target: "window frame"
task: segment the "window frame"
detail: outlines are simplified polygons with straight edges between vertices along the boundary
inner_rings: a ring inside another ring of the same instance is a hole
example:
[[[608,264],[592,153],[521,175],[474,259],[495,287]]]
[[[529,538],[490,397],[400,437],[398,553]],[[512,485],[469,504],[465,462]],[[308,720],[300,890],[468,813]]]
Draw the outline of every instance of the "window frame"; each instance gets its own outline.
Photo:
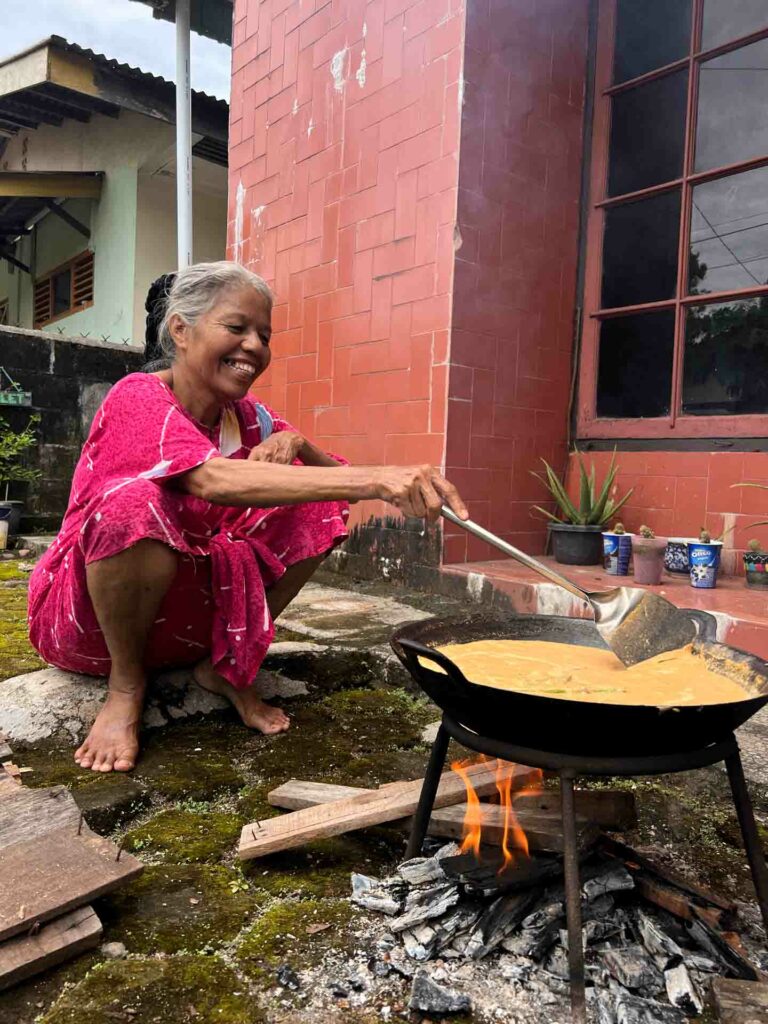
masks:
[[[767,155],[694,173],[695,121],[698,96],[699,68],[705,61],[768,38],[768,26],[707,50],[699,49],[705,0],[692,0],[691,41],[688,54],[681,59],[617,85],[612,86],[617,0],[599,0],[595,65],[595,88],[586,240],[583,309],[578,372],[577,435],[585,439],[739,437],[768,436],[768,414],[693,416],[682,414],[682,396],[685,317],[687,308],[768,295],[768,285],[726,292],[686,295],[693,188],[698,184],[768,165]],[[683,173],[678,179],[610,199],[607,193],[612,95],[687,67],[688,75]],[[681,189],[681,208],[678,245],[677,290],[673,299],[601,310],[602,258],[605,211],[614,206],[677,189]],[[675,327],[670,416],[654,418],[597,418],[596,413],[600,324],[605,319],[654,310],[675,310]]]
[[[95,255],[93,250],[87,249],[80,252],[68,260],[53,268],[34,280],[32,292],[33,308],[33,329],[38,330],[71,315],[82,311],[94,305],[94,297]],[[37,291],[40,286],[47,283],[49,290],[49,308],[53,308],[51,292],[53,278],[68,270],[70,271],[70,304],[67,310],[45,319],[35,319],[34,312],[36,304]],[[78,290],[80,274],[77,272],[86,257],[89,261],[91,282],[89,299],[75,303],[75,295]]]
[[[0,298],[0,326],[9,326],[10,312],[10,301],[8,297]]]

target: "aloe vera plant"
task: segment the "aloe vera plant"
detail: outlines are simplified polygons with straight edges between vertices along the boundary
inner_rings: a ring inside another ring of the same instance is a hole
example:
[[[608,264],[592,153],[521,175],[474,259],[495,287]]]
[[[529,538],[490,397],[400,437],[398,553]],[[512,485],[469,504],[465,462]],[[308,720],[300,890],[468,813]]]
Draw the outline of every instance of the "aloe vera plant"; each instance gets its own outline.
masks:
[[[618,470],[615,451],[606,475],[598,489],[594,462],[588,472],[581,453],[576,451],[579,468],[579,495],[578,504],[572,502],[563,485],[552,467],[543,458],[544,474],[533,472],[534,476],[546,487],[555,501],[562,515],[558,516],[539,506],[534,506],[534,510],[540,513],[549,520],[556,523],[568,522],[573,525],[586,526],[602,526],[612,519],[625,504],[633,492],[631,488],[620,500],[615,498],[615,481]]]

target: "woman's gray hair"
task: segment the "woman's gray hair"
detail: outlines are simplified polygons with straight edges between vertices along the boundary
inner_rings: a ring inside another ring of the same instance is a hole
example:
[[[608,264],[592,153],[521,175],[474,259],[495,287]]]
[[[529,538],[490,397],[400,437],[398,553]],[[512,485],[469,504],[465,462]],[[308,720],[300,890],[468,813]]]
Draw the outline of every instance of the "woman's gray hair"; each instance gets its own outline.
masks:
[[[175,346],[170,329],[170,319],[177,314],[187,325],[192,326],[214,306],[224,292],[235,289],[252,288],[266,299],[271,309],[273,302],[272,291],[263,279],[236,262],[219,261],[196,264],[178,271],[168,296],[164,315],[159,330],[159,339],[162,350],[171,359],[175,353]]]

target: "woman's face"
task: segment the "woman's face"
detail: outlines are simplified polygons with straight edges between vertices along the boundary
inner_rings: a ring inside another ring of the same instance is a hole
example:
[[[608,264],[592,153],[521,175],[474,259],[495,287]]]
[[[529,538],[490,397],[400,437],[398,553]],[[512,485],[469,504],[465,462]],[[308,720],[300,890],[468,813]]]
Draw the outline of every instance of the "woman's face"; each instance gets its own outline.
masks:
[[[226,290],[213,307],[192,326],[188,326],[178,317],[173,319],[170,326],[177,350],[177,360],[183,364],[185,373],[192,384],[202,388],[221,403],[243,398],[254,380],[266,370],[272,357],[269,347],[271,335],[271,307],[266,297],[252,288]]]

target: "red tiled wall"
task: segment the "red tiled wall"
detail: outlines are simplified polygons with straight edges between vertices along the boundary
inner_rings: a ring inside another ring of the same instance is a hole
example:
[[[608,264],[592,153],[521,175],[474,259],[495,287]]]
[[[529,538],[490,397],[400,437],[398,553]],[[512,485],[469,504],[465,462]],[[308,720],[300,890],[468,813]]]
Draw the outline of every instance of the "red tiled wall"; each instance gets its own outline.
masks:
[[[658,536],[696,536],[703,525],[716,537],[727,527],[725,567],[728,572],[741,571],[740,554],[753,536],[768,547],[768,527],[754,528],[753,523],[768,518],[768,490],[732,488],[731,484],[748,481],[768,484],[768,453],[704,452],[618,452],[616,458],[619,469],[616,486],[618,497],[634,487],[631,498],[619,516],[628,530],[635,531],[643,524],[648,524]],[[583,456],[588,467],[594,461],[599,481],[604,475],[612,457],[610,452],[588,453]],[[569,490],[575,491],[578,469],[572,457],[569,469]]]
[[[573,327],[582,149],[584,79],[587,51],[588,0],[468,0],[458,211],[458,226],[448,407],[447,472],[469,500],[471,515],[500,535],[532,553],[543,550],[546,530],[530,517],[530,505],[540,494],[529,473],[540,455],[564,468]],[[488,558],[488,547],[461,532],[447,532],[444,553],[446,563]]]
[[[447,376],[459,135],[459,97],[464,19],[462,0],[235,0],[230,141],[229,255],[264,276],[275,288],[273,364],[258,388],[259,394],[311,438],[358,463],[444,461]],[[355,509],[358,521],[383,511],[377,502]]]

